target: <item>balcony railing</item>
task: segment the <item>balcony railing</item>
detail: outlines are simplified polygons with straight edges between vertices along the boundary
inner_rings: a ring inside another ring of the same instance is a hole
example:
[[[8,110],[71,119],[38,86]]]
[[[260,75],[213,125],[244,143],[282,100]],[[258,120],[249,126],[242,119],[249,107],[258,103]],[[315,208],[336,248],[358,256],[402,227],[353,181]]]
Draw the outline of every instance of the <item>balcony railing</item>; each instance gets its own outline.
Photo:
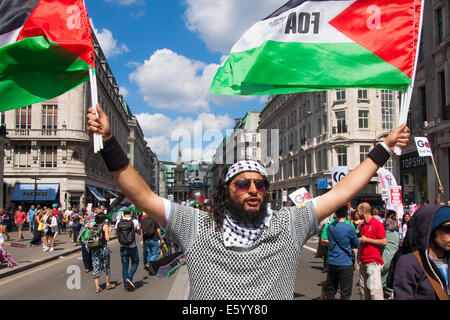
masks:
[[[332,129],[332,133],[334,134],[339,133],[347,133],[347,125],[344,125],[340,126],[336,126],[338,127],[334,126]]]
[[[89,136],[86,131],[82,130],[62,129],[7,129],[7,132],[10,139],[18,139],[22,138],[33,139],[47,139],[70,140],[81,140],[88,141],[90,140]]]

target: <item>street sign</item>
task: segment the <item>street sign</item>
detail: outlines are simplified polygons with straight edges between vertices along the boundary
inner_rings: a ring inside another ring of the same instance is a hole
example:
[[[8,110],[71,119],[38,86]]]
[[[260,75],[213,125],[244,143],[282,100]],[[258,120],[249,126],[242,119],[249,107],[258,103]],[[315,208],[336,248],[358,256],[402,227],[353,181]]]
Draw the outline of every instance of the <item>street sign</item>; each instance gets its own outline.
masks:
[[[349,170],[347,166],[335,166],[337,167],[332,167],[332,187],[333,187],[345,177],[349,172]]]
[[[318,178],[317,181],[317,189],[327,189],[328,187],[328,182],[327,178]]]

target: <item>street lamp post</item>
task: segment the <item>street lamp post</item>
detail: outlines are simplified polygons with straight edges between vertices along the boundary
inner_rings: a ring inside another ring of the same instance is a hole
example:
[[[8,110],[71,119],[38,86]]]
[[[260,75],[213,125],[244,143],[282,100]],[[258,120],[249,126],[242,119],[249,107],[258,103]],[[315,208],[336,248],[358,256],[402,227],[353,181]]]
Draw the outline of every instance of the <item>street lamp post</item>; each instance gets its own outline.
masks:
[[[34,205],[38,206],[37,205],[36,203],[37,199],[37,180],[42,180],[39,178],[35,177],[33,178],[34,180]]]

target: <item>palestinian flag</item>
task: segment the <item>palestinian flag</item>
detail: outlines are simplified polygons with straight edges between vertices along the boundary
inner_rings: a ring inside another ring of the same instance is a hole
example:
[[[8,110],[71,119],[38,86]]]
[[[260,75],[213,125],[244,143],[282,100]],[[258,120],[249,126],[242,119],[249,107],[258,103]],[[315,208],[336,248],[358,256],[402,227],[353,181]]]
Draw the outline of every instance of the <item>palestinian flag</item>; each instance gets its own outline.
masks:
[[[90,24],[83,0],[0,0],[0,111],[18,108],[53,98],[70,90],[89,79],[89,69],[95,67],[95,58]]]
[[[211,93],[222,94],[249,95],[282,94],[343,88],[378,88],[404,91],[411,84],[415,63],[420,25],[422,0],[291,0],[268,17],[252,26],[233,47],[229,59],[218,71],[210,89]]]

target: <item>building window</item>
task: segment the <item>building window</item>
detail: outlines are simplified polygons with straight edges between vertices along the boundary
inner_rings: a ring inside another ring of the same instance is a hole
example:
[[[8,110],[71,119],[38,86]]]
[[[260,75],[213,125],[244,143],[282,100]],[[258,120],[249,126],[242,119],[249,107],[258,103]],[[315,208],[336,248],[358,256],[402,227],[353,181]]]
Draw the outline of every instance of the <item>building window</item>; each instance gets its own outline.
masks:
[[[321,172],[322,170],[322,152],[320,149],[318,152],[317,150],[316,158],[317,168],[317,172]]]
[[[308,154],[306,158],[307,172],[305,173],[310,174],[314,173],[313,172],[312,167],[312,158],[311,154]]]
[[[326,149],[324,149],[322,153],[323,159],[322,163],[322,167],[323,171],[329,170],[328,169],[328,154]]]
[[[347,166],[347,148],[345,147],[337,147],[336,150],[338,161],[338,166]]]
[[[337,133],[345,133],[347,132],[346,119],[345,111],[341,111],[343,112],[336,112],[337,124]]]
[[[420,40],[419,49],[419,54],[418,61],[419,63],[424,61],[424,31],[422,27],[422,35]]]
[[[443,12],[442,8],[440,8],[436,10],[436,16],[437,26],[436,24],[437,30],[437,36],[438,44],[439,44],[444,40],[444,36],[443,19]]]
[[[15,169],[16,168],[25,168],[30,167],[29,160],[31,151],[31,147],[29,146],[15,146],[14,149],[14,157],[13,161]]]
[[[322,135],[322,129],[323,131],[322,124],[322,120],[323,119],[319,118],[317,123],[318,135]]]
[[[389,159],[386,163],[384,167],[386,169],[390,172],[392,173],[393,169],[393,163],[392,159]]]
[[[360,163],[361,163],[366,159],[368,154],[370,150],[370,146],[360,146]]]
[[[420,88],[419,87],[420,95],[421,106],[422,116],[422,121],[427,121],[427,114],[426,91],[426,87],[424,86]]]
[[[336,90],[336,99],[339,100],[345,100],[345,89],[340,89]]]
[[[57,166],[57,146],[43,146],[41,147],[40,160],[40,167],[43,168],[56,168]]]
[[[369,110],[360,110],[358,111],[359,119],[359,128],[362,129],[368,129],[369,127]]]
[[[382,122],[382,129],[385,130],[392,130],[394,127],[394,113],[393,92],[390,90],[381,90],[381,100]]]
[[[446,97],[446,86],[445,75],[444,71],[439,73],[440,89],[440,99],[442,114],[442,119],[445,120],[449,120],[450,118],[450,106],[447,106]]]
[[[369,99],[368,98],[368,90],[363,89],[359,89],[358,92],[358,99],[365,100]]]
[[[52,131],[57,129],[58,113],[58,109],[57,105],[42,105],[42,128],[43,130]]]
[[[257,150],[258,149],[254,148],[252,150],[252,158],[255,160],[257,157]]]
[[[27,130],[31,129],[31,124],[32,108],[31,106],[27,106],[22,108],[16,109],[16,122],[15,127],[16,129]]]

